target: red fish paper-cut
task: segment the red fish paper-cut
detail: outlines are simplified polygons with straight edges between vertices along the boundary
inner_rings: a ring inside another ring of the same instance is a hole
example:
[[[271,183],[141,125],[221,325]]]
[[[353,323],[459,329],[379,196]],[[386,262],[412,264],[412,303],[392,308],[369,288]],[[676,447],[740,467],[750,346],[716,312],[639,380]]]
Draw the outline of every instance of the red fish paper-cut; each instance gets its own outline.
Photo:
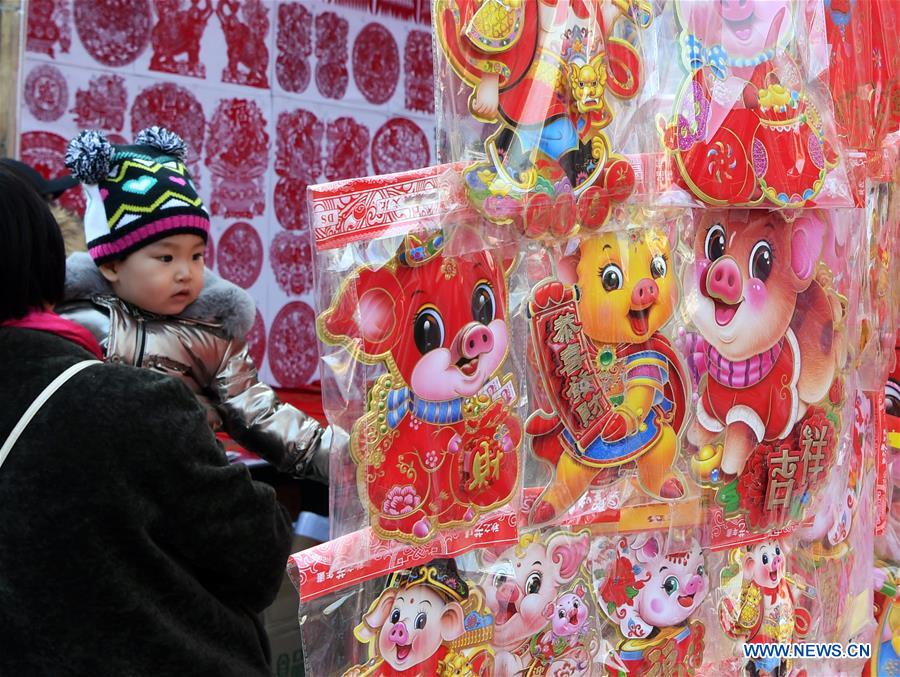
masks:
[[[587,228],[599,228],[608,218],[611,204],[625,199],[633,191],[635,174],[626,160],[612,151],[605,129],[614,117],[606,99],[607,91],[624,100],[636,95],[642,80],[640,58],[633,45],[611,36],[609,30],[621,11],[640,25],[648,25],[651,16],[642,2],[602,3],[597,0],[512,2],[469,0],[455,2],[439,1],[435,8],[435,27],[438,43],[455,74],[473,91],[469,99],[469,111],[478,121],[498,125],[483,146],[488,160],[474,164],[464,175],[471,198],[488,219],[500,223],[513,222],[525,206],[526,219],[540,223],[544,212],[555,209],[554,201],[566,207],[577,200],[577,213],[570,208],[557,209],[553,230],[547,223],[547,233],[568,232],[576,220]],[[528,235],[544,235],[543,227],[527,228]]]
[[[811,206],[823,186],[827,174],[838,161],[819,111],[807,93],[801,67],[793,58],[789,49],[797,39],[793,30],[794,21],[790,0],[780,0],[715,3],[681,0],[675,4],[680,27],[679,46],[687,73],[669,122],[660,122],[664,146],[672,155],[678,184],[706,203],[716,205],[755,205],[767,200],[777,206]]]
[[[339,289],[331,306],[318,319],[318,332],[324,342],[344,346],[357,359],[368,364],[382,364],[388,371],[377,379],[369,393],[367,413],[356,422],[351,433],[351,454],[356,465],[361,499],[368,511],[372,527],[380,536],[410,542],[425,542],[439,530],[475,523],[479,515],[510,502],[517,488],[522,424],[514,410],[516,395],[512,378],[501,370],[509,351],[505,265],[493,252],[481,251],[471,255],[446,256],[441,232],[424,237],[409,235],[390,263],[378,269],[362,267]]]

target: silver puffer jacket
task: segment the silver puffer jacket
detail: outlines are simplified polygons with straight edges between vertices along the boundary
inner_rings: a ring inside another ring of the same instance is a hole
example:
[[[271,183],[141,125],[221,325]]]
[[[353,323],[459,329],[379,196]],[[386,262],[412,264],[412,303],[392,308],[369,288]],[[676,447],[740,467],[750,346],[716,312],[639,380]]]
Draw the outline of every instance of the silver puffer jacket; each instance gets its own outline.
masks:
[[[102,345],[108,361],[143,367],[181,379],[204,405],[213,431],[222,429],[241,445],[260,456],[282,471],[327,482],[330,430],[323,429],[315,420],[290,405],[281,402],[271,388],[258,380],[257,371],[243,339],[253,325],[256,305],[246,292],[206,271],[203,290],[197,300],[176,317],[166,317],[150,314],[118,298],[87,254],[79,253],[68,257],[65,301],[55,309],[59,314],[88,328]]]

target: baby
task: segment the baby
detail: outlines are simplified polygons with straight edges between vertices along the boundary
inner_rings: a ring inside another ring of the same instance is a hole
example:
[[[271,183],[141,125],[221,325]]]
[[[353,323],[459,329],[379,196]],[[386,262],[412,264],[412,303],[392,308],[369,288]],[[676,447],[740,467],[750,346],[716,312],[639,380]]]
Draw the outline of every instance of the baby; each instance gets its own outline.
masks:
[[[209,218],[184,163],[185,145],[177,135],[157,126],[139,132],[133,146],[112,146],[99,131],[84,131],[70,142],[65,163],[82,185],[88,202],[84,219],[88,254],[75,254],[67,260],[66,299],[56,312],[91,329],[103,348],[108,361],[144,367],[181,379],[205,406],[212,429],[225,431],[240,444],[285,472],[327,482],[331,432],[297,409],[280,401],[271,388],[260,382],[244,339],[255,318],[255,305],[247,293],[204,270],[204,254],[210,226]]]

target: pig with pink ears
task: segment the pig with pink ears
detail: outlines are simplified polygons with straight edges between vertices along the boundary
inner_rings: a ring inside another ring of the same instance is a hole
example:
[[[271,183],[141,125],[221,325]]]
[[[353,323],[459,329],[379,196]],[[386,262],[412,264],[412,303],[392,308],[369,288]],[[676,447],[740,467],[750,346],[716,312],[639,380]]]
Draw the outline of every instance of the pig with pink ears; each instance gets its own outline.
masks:
[[[690,674],[702,664],[705,628],[699,621],[689,619],[700,607],[709,592],[709,582],[703,553],[697,540],[693,538],[682,546],[666,548],[663,533],[645,533],[629,537],[623,536],[618,540],[610,561],[609,553],[597,553],[592,559],[597,575],[605,574],[598,579],[597,592],[602,610],[612,623],[616,625],[623,638],[618,647],[618,656],[630,674],[643,674],[655,669],[661,674],[675,674],[676,665],[684,666]],[[601,543],[594,547],[601,550]]]

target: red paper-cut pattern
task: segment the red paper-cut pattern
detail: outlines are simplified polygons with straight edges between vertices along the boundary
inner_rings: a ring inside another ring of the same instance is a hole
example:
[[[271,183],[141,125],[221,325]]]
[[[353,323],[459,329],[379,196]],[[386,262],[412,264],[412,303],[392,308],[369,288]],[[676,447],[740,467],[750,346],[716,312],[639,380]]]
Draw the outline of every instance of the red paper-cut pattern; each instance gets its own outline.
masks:
[[[267,41],[270,25],[267,7],[259,0],[220,0],[216,8],[216,14],[220,21],[227,46],[228,62],[222,74],[223,82],[262,88],[269,88],[267,75],[269,56]]]
[[[254,227],[245,222],[238,222],[228,227],[219,239],[218,268],[221,277],[245,289],[251,287],[257,280],[261,271],[263,258],[263,244],[260,236]]]
[[[429,164],[430,154],[427,136],[416,124],[406,119],[397,117],[390,119],[378,129],[373,138],[371,155],[373,168],[376,174],[383,174],[392,173],[425,167]]]
[[[257,102],[245,99],[226,99],[221,101],[211,119],[206,144],[206,164],[213,173],[213,189],[210,204],[211,215],[223,215],[228,218],[250,218],[263,214],[265,208],[264,177],[267,166],[270,141],[266,129],[267,123]]]
[[[312,248],[308,232],[283,231],[276,234],[270,245],[269,253],[270,263],[278,286],[288,295],[299,296],[307,293],[312,290],[313,276]]]
[[[333,12],[324,12],[316,17],[315,25],[316,29],[316,46],[315,50],[317,62],[315,76],[318,90],[324,97],[332,99],[341,99],[345,95],[349,76],[347,68],[348,49],[347,45],[348,37],[348,22],[337,14]]]
[[[302,108],[289,112],[283,112],[278,116],[275,168],[276,173],[280,176],[303,180],[311,183],[321,174],[322,146],[324,127],[315,114]]]
[[[163,126],[181,136],[187,147],[187,164],[195,185],[200,188],[200,167],[206,130],[206,121],[202,105],[190,90],[171,83],[158,83],[143,90],[134,98],[131,114],[131,134],[136,134],[141,130],[153,125]]]
[[[23,162],[31,166],[47,179],[53,179],[69,174],[69,170],[65,167],[64,158],[68,142],[66,138],[50,132],[35,131],[23,133],[20,138],[20,157]],[[82,191],[77,189],[71,189],[64,192],[59,201],[62,206],[80,215],[84,213],[85,203]]]
[[[157,21],[151,33],[153,52],[149,68],[151,70],[201,78],[205,78],[206,72],[205,65],[200,59],[200,43],[208,21],[213,12],[212,0],[155,0]]]
[[[29,73],[24,84],[24,98],[29,111],[36,119],[45,122],[51,122],[60,118],[65,111],[68,104],[68,88],[62,73],[54,66],[46,64],[35,66]]]
[[[316,181],[322,170],[322,150],[324,131],[324,124],[310,111],[300,109],[290,112],[284,112],[279,115],[277,126],[277,144],[275,164],[275,170],[279,177],[274,194],[274,204],[276,217],[282,227],[294,230],[308,228],[306,196],[307,185]]]
[[[373,104],[382,104],[388,101],[395,93],[399,72],[400,58],[397,44],[391,33],[383,25],[373,22],[365,26],[358,35],[354,43],[353,52],[353,70],[355,83],[367,101]]]
[[[261,368],[266,349],[266,333],[264,321],[258,309],[257,308],[254,322],[245,339],[252,360],[257,368]]]
[[[404,49],[404,83],[405,105],[407,110],[434,114],[434,86],[432,33],[417,30],[409,31]]]
[[[366,161],[370,138],[368,128],[350,117],[340,117],[328,124],[327,131],[327,159],[324,170],[325,175],[329,181],[358,177],[366,175],[368,170]]]
[[[274,191],[274,207],[277,220],[283,228],[291,230],[303,230],[308,229],[309,225],[307,194],[308,183],[302,180],[294,179],[284,176],[279,178]]]
[[[28,8],[26,50],[30,52],[41,53],[55,59],[55,49],[58,43],[61,52],[68,53],[71,45],[71,32],[70,13],[68,7],[68,0],[30,0],[27,4]]]
[[[288,388],[306,385],[315,372],[318,360],[315,313],[309,305],[300,301],[294,301],[284,306],[277,314],[270,327],[268,339],[269,363],[273,375],[280,385]]]
[[[375,13],[387,15],[406,21],[415,21],[417,18],[417,10],[418,0],[375,0]]]
[[[279,85],[288,92],[297,93],[305,91],[310,82],[310,69],[309,58],[312,53],[312,13],[300,3],[282,3],[278,8],[278,16],[276,45],[278,52],[276,60],[276,75]]]
[[[75,115],[75,121],[79,128],[91,128],[120,131],[124,126],[124,119],[128,101],[124,78],[115,74],[106,74],[92,77],[86,90],[78,89],[75,96],[75,105],[71,112]]]
[[[207,238],[207,243],[204,255],[204,263],[207,269],[213,270],[215,265],[215,252],[216,254],[215,246],[212,234],[210,233]]]
[[[120,0],[74,0],[74,17],[75,27],[86,51],[96,60],[102,64],[113,67],[126,65],[134,61],[145,50],[150,38],[152,17],[149,0],[131,0],[127,3]]]

